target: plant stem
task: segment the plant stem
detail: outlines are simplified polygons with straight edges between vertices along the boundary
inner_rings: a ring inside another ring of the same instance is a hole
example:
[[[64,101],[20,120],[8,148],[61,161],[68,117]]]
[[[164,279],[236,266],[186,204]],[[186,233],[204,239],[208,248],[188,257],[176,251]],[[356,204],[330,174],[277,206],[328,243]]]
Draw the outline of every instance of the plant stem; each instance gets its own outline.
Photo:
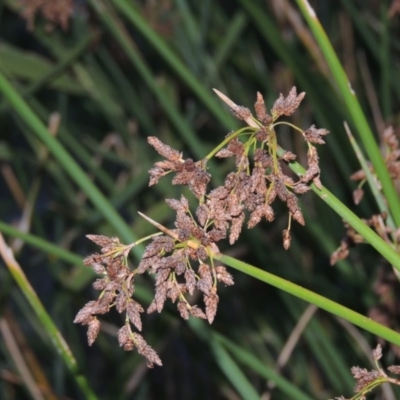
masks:
[[[238,270],[263,282],[267,283],[279,289],[317,306],[354,324],[400,347],[400,334],[374,321],[369,318],[351,310],[335,302],[291,282],[246,263],[225,255],[220,254],[214,256],[214,258],[233,268]]]

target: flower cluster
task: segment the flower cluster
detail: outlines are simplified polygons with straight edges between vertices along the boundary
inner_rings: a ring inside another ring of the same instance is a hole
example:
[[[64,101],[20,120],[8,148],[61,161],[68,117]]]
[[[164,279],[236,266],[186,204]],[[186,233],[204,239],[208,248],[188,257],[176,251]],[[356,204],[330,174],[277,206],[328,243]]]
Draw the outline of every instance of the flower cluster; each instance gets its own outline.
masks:
[[[59,25],[63,30],[67,30],[73,13],[73,10],[75,5],[73,0],[55,0],[51,1],[43,0],[18,0],[19,4],[22,8],[20,12],[22,16],[27,22],[29,30],[33,30],[35,21],[37,15],[41,15],[47,22],[46,28],[50,30]]]
[[[381,345],[378,344],[376,348],[372,352],[372,357],[376,366],[376,369],[370,371],[364,368],[361,368],[357,366],[351,368],[351,372],[356,382],[354,390],[357,394],[349,399],[342,396],[338,397],[335,397],[335,400],[365,400],[367,392],[368,393],[380,385],[387,382],[396,385],[400,385],[400,380],[391,377],[380,367],[378,362],[382,356],[382,350]],[[386,369],[393,374],[400,375],[400,366],[392,365]]]
[[[172,182],[174,184],[188,185],[190,189],[198,199],[205,195],[207,183],[210,181],[211,175],[205,171],[205,166],[200,162],[195,163],[191,158],[183,160],[180,152],[163,143],[157,137],[149,137],[148,140],[149,144],[155,148],[159,154],[166,158],[164,161],[156,162],[153,168],[149,170],[150,178],[149,186],[156,184],[162,176],[164,176],[171,172],[176,172]]]
[[[330,261],[331,265],[335,265],[339,261],[344,259],[348,257],[351,248],[357,244],[366,243],[365,238],[361,235],[352,227],[346,222],[343,223],[346,229],[346,233],[344,237],[341,241],[340,246],[331,254]],[[362,219],[363,222],[381,236],[385,241],[390,242],[389,238],[391,233],[394,233],[393,229],[389,228],[386,221],[388,215],[384,214],[377,214],[368,219]]]
[[[166,235],[154,237],[146,249],[138,268],[139,274],[148,271],[156,275],[154,299],[147,311],[149,313],[156,311],[161,312],[168,297],[175,304],[182,318],[187,319],[191,316],[206,319],[211,325],[215,316],[219,299],[217,292],[217,283],[220,282],[226,285],[233,285],[233,279],[224,266],[215,266],[210,250],[215,252],[219,249],[213,244],[223,237],[218,229],[213,229],[207,232],[203,224],[197,223],[190,213],[187,199],[183,195],[180,200],[171,199],[166,201],[177,213],[175,225],[177,229],[170,231],[170,236]],[[196,289],[202,293],[205,306],[205,313],[199,306],[190,304],[188,297],[193,295]]]
[[[393,181],[400,181],[400,150],[399,141],[392,126],[388,126],[383,133],[382,138],[382,146],[384,161],[388,171]],[[363,186],[367,181],[366,171],[360,170],[351,175],[350,179],[360,183],[353,193],[353,199],[355,204],[358,205],[361,201],[364,195]],[[375,172],[372,166],[370,166],[370,171],[375,179],[375,182],[378,188],[381,189],[380,183],[377,179]]]
[[[378,298],[378,302],[371,307],[368,312],[368,317],[375,321],[396,331],[398,331],[400,324],[400,297],[396,294],[400,292],[400,282],[395,270],[388,265],[381,265],[378,270],[373,287],[374,292]],[[400,357],[400,347],[392,343],[387,342],[381,338],[377,338],[378,342],[382,344],[388,343],[393,353],[398,357]]]
[[[127,265],[127,256],[133,245],[126,246],[120,243],[118,238],[110,238],[100,235],[88,235],[87,237],[101,247],[101,254],[96,253],[89,256],[84,260],[84,264],[92,267],[94,271],[102,277],[93,282],[93,287],[102,292],[97,300],[88,302],[78,313],[75,318],[74,323],[79,323],[83,325],[88,325],[88,342],[91,346],[97,337],[100,330],[101,324],[97,316],[98,315],[107,313],[114,305],[118,313],[126,313],[125,323],[118,332],[118,340],[120,345],[125,350],[130,351],[136,348],[139,353],[146,357],[148,366],[151,367],[155,364],[162,365],[162,362],[156,352],[148,345],[140,334],[133,332],[131,324],[138,330],[141,331],[142,325],[140,314],[143,310],[142,306],[132,298],[134,290],[134,279],[135,271],[131,272]]]
[[[257,118],[253,117],[249,109],[235,104],[218,92],[222,99],[227,102],[235,116],[248,124],[248,129],[228,134],[222,145],[203,160],[196,162],[190,159],[183,160],[181,154],[155,137],[149,137],[148,141],[166,160],[157,162],[150,172],[150,185],[156,184],[161,177],[171,172],[177,172],[172,181],[173,184],[186,184],[200,201],[196,214],[203,226],[211,226],[219,231],[219,237],[225,237],[229,228],[229,241],[231,245],[238,239],[248,212],[247,228],[252,228],[264,218],[269,222],[274,219],[274,211],[271,205],[278,198],[287,205],[289,212],[289,225],[283,232],[283,243],[286,250],[290,247],[290,223],[292,218],[304,226],[305,222],[299,205],[297,196],[309,190],[310,181],[321,188],[317,149],[313,144],[324,144],[323,137],[329,132],[324,129],[318,129],[313,125],[305,131],[296,128],[302,135],[308,146],[308,167],[304,174],[296,181],[291,177],[284,173],[283,164],[293,162],[297,156],[291,152],[281,150],[277,139],[276,126],[285,122],[276,122],[279,117],[291,115],[298,107],[306,93],[297,94],[295,86],[286,98],[281,94],[274,104],[269,115],[262,96],[258,92],[255,108]],[[226,176],[224,185],[216,188],[207,193],[206,189],[211,175],[206,171],[207,161],[214,155],[219,158],[235,157],[235,169]]]
[[[181,153],[154,137],[149,137],[148,142],[165,160],[156,162],[150,170],[150,186],[156,184],[164,175],[173,174],[172,184],[187,185],[198,201],[195,213],[190,212],[188,198],[166,199],[167,204],[176,212],[175,229],[169,229],[141,214],[161,232],[139,241],[151,238],[137,267],[129,269],[127,259],[128,253],[136,243],[124,245],[116,238],[94,235],[87,236],[101,247],[101,254],[93,254],[85,259],[85,265],[91,266],[102,277],[94,282],[94,288],[102,292],[97,300],[88,302],[75,318],[75,322],[88,326],[88,339],[90,346],[98,335],[101,324],[97,316],[106,313],[114,306],[119,313],[125,313],[125,323],[118,333],[118,342],[126,351],[135,349],[146,358],[149,366],[162,364],[157,354],[132,327],[141,332],[142,326],[141,315],[144,311],[143,307],[133,299],[135,275],[149,273],[155,276],[155,296],[146,312],[161,312],[168,298],[176,306],[183,320],[192,317],[205,319],[211,324],[215,317],[219,300],[216,284],[233,285],[233,279],[224,266],[215,264],[215,256],[219,253],[217,242],[228,237],[231,245],[238,239],[247,216],[247,227],[252,228],[263,219],[271,222],[274,218],[273,202],[278,198],[287,205],[289,217],[288,227],[283,231],[283,244],[286,250],[290,245],[290,226],[292,218],[304,226],[305,222],[296,196],[308,192],[311,181],[320,188],[318,157],[314,144],[324,144],[323,137],[328,131],[312,126],[305,131],[295,127],[302,135],[308,146],[308,168],[297,181],[284,172],[283,164],[294,162],[296,155],[279,147],[275,127],[286,122],[276,122],[279,117],[291,115],[298,107],[305,94],[297,94],[294,87],[285,99],[281,94],[268,114],[262,95],[258,93],[255,108],[257,118],[253,117],[249,109],[237,105],[218,92],[231,108],[235,116],[246,122],[248,126],[230,134],[204,159],[196,162],[191,159],[184,159]],[[227,174],[223,185],[208,191],[211,175],[207,170],[207,163],[212,156],[220,158],[234,157],[235,169]],[[201,295],[203,305],[194,304],[195,292]]]
[[[382,145],[384,160],[388,171],[393,181],[400,181],[400,150],[399,141],[392,127],[388,127],[384,132],[382,136]],[[368,219],[362,220],[370,227],[385,241],[392,246],[396,248],[400,242],[400,228],[396,227],[388,221],[388,216],[384,213],[374,215]],[[346,258],[349,254],[349,249],[356,244],[361,243],[365,243],[365,239],[345,222],[346,233],[338,248],[331,256],[331,266],[337,262]],[[363,185],[367,182],[367,175],[365,170],[360,170],[351,175],[350,179],[360,183],[353,193],[353,199],[356,205],[360,203],[364,195]],[[381,191],[381,185],[372,166],[370,166],[370,173],[374,180],[374,184]]]

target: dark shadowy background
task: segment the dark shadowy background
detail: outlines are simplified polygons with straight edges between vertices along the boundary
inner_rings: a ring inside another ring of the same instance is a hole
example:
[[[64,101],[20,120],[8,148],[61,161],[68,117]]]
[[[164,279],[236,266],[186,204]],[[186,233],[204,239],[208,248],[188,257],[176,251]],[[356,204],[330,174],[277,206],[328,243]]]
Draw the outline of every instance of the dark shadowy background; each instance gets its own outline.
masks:
[[[148,188],[148,170],[159,157],[146,143],[146,136],[156,136],[194,159],[202,158],[239,124],[211,90],[217,88],[239,104],[252,108],[258,91],[263,94],[269,108],[281,91],[286,96],[293,85],[308,94],[291,121],[305,129],[312,124],[329,129],[326,146],[319,146],[322,182],[360,216],[367,217],[377,210],[368,193],[360,206],[353,206],[352,193],[356,186],[348,176],[359,168],[342,127],[349,114],[336,92],[325,63],[294,1],[267,0],[205,1],[166,0],[128,1],[106,0],[45,2],[37,0],[5,1],[0,4],[0,68],[47,126],[54,112],[62,119],[56,137],[131,227],[137,239],[153,232],[153,228],[136,214],[139,210],[168,227],[175,217],[163,199],[180,197],[182,187],[172,186],[167,176],[156,187]],[[239,399],[230,370],[224,369],[221,356],[207,339],[179,317],[172,305],[161,314],[144,315],[143,335],[159,353],[165,366],[148,370],[142,357],[119,349],[115,335],[122,322],[116,311],[104,316],[103,330],[93,347],[87,346],[85,329],[72,323],[77,311],[98,294],[90,286],[94,276],[83,272],[83,266],[47,252],[41,244],[23,243],[9,231],[6,236],[30,282],[70,346],[88,380],[101,399]],[[276,362],[293,330],[299,333],[292,353],[280,370],[282,375],[313,399],[326,399],[341,395],[351,396],[354,384],[349,368],[354,365],[370,367],[368,356],[377,339],[319,310],[305,326],[295,327],[309,306],[302,301],[233,270],[235,286],[220,289],[219,311],[211,328],[255,356],[266,366],[279,369]],[[75,253],[80,259],[97,250],[85,237],[86,233],[117,235],[116,230],[90,201],[0,95],[0,216],[2,232],[9,225]],[[244,232],[235,246],[221,245],[220,250],[310,289],[365,315],[379,303],[384,316],[385,305],[375,291],[378,271],[385,266],[378,255],[365,244],[353,250],[349,259],[331,268],[329,258],[345,233],[341,219],[310,192],[301,199],[307,226],[294,226],[290,251],[283,250],[281,233],[287,223],[287,211],[276,206],[276,221]],[[311,2],[344,67],[378,138],[389,123],[397,128],[399,120],[399,26],[398,1],[325,1]],[[4,265],[0,262],[0,314],[13,328],[23,351],[36,355],[37,369],[43,371],[58,399],[78,399],[83,398]],[[0,342],[0,397],[6,399],[30,398],[4,343]],[[234,361],[262,399],[288,399],[279,387],[270,390],[265,379],[247,364]],[[300,162],[306,161],[306,147],[292,131],[281,129],[280,144],[296,153]],[[218,185],[230,166],[226,161],[210,171]],[[385,363],[396,363],[396,349],[384,348]],[[153,291],[151,278],[141,280],[145,293]],[[392,315],[390,321],[396,329],[397,315]],[[387,399],[379,392],[370,398]],[[132,16],[123,6],[132,7]]]

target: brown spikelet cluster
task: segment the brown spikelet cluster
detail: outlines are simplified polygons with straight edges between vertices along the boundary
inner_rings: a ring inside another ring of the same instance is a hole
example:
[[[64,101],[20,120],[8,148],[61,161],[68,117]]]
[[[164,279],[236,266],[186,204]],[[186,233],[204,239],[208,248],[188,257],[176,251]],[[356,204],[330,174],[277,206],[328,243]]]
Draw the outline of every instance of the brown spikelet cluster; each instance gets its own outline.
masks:
[[[373,288],[380,301],[368,311],[368,316],[375,321],[396,331],[398,331],[400,327],[400,300],[398,294],[400,291],[400,283],[392,268],[388,266],[382,266],[378,269],[378,273]],[[400,347],[390,343],[390,348],[397,357],[400,357]],[[379,343],[383,344],[386,342],[382,339],[378,338]]]
[[[68,29],[70,19],[73,13],[74,1],[72,0],[17,0],[22,9],[21,12],[21,16],[27,21],[28,29],[33,31],[36,17],[39,15],[43,17],[49,24],[48,28],[51,29],[54,27],[59,26],[64,30]]]
[[[366,243],[365,239],[351,227],[348,223],[344,222],[344,225],[346,229],[346,233],[344,238],[341,241],[339,248],[335,250],[332,254],[330,260],[331,265],[335,265],[339,261],[345,259],[349,254],[350,248],[358,244],[362,243]],[[368,219],[361,219],[364,223],[375,231],[378,235],[382,237],[385,241],[390,242],[390,235],[394,233],[394,234],[398,235],[398,232],[389,227],[387,223],[387,214],[377,214]]]
[[[155,296],[146,313],[161,312],[167,299],[176,304],[180,315],[187,320],[189,316],[205,319],[211,324],[216,314],[219,300],[216,283],[221,282],[226,285],[233,285],[233,279],[224,266],[216,266],[210,257],[207,246],[220,239],[220,232],[216,229],[207,232],[189,216],[188,201],[182,196],[181,200],[167,200],[168,204],[177,212],[176,229],[171,233],[176,233],[176,238],[167,235],[155,236],[146,248],[142,258],[137,267],[131,270],[127,264],[127,256],[133,245],[126,246],[120,243],[118,239],[97,235],[88,235],[88,238],[101,247],[101,254],[93,254],[84,259],[84,264],[91,267],[102,277],[93,282],[93,287],[102,292],[97,300],[88,302],[76,315],[74,322],[88,326],[88,344],[92,345],[100,330],[101,324],[97,316],[108,312],[113,306],[120,313],[125,313],[125,323],[118,332],[118,342],[127,352],[135,349],[146,358],[149,367],[162,364],[158,355],[132,327],[142,331],[141,313],[145,312],[142,306],[132,298],[134,291],[135,275],[149,272],[155,276]],[[191,303],[190,299],[196,290],[202,292],[205,309]],[[214,243],[213,250],[217,249]]]
[[[106,313],[114,306],[119,313],[125,313],[125,323],[118,333],[118,340],[121,347],[128,351],[135,349],[147,359],[147,365],[151,368],[154,364],[163,365],[157,353],[144,341],[142,336],[137,333],[132,331],[132,324],[137,330],[141,331],[142,325],[140,314],[144,311],[141,305],[132,298],[134,290],[134,279],[135,271],[131,272],[127,265],[127,256],[133,245],[127,246],[120,243],[118,238],[111,238],[100,235],[88,235],[87,237],[101,247],[101,254],[96,253],[89,256],[84,260],[84,264],[92,267],[95,272],[102,277],[93,282],[93,287],[101,292],[97,300],[88,302],[78,313],[75,318],[74,323],[79,323],[83,325],[88,325],[88,342],[91,346],[97,337],[100,330],[101,324],[97,316]]]
[[[224,185],[216,188],[207,193],[206,187],[211,175],[205,169],[208,158],[195,163],[191,160],[183,160],[180,153],[154,137],[148,138],[149,143],[167,160],[156,163],[150,171],[150,185],[158,182],[159,178],[172,171],[177,172],[172,183],[186,184],[201,202],[196,213],[202,226],[206,224],[217,230],[221,238],[229,235],[230,244],[236,242],[248,215],[247,228],[252,228],[264,219],[271,222],[274,218],[273,202],[278,198],[287,205],[289,213],[289,223],[283,234],[283,244],[285,249],[289,249],[291,240],[290,223],[292,219],[304,226],[305,222],[297,196],[309,191],[309,183],[313,182],[317,187],[321,188],[317,149],[313,144],[324,144],[323,137],[329,132],[324,129],[317,129],[314,125],[301,133],[308,146],[308,167],[304,175],[297,181],[283,172],[283,164],[296,160],[296,155],[288,151],[281,151],[277,140],[278,136],[275,130],[275,121],[282,116],[288,116],[295,112],[306,93],[298,94],[294,86],[286,98],[281,94],[274,104],[269,115],[262,96],[259,92],[255,106],[257,120],[253,117],[249,109],[238,105],[231,107],[233,114],[238,118],[248,123],[250,132],[243,132],[239,134],[229,134],[223,144],[214,155],[219,158],[233,157],[235,161],[235,169],[226,176]]]
[[[196,163],[191,159],[182,160],[182,154],[163,143],[157,137],[149,137],[148,140],[149,144],[154,147],[159,154],[163,156],[166,160],[155,163],[154,167],[149,171],[150,177],[150,181],[149,186],[156,184],[162,176],[164,176],[171,172],[175,172],[176,173],[172,181],[173,184],[188,185],[191,190],[197,198],[201,198],[205,194],[207,183],[209,182],[211,175],[205,171],[205,165],[202,161]]]
[[[196,222],[190,213],[187,199],[183,195],[180,200],[170,199],[166,201],[177,213],[174,232],[177,239],[173,239],[169,236],[158,236],[153,238],[151,242],[147,247],[138,268],[139,274],[148,271],[156,275],[155,292],[155,298],[146,312],[150,313],[156,311],[161,312],[167,299],[177,304],[177,308],[182,318],[187,319],[191,316],[206,319],[212,324],[216,313],[219,299],[217,292],[217,283],[221,282],[226,285],[233,285],[233,278],[223,266],[215,266],[213,261],[209,254],[209,246],[213,244],[214,248],[216,242],[224,237],[219,229],[212,229],[207,232],[203,224]],[[199,290],[202,294],[205,307],[205,312],[198,306],[190,303],[189,298],[193,295],[195,290]]]
[[[400,182],[400,152],[399,141],[393,128],[389,127],[384,131],[382,139],[382,145],[384,160],[391,177],[395,184]],[[377,233],[382,239],[393,247],[397,249],[400,242],[400,228],[394,226],[388,219],[386,213],[374,215],[368,219],[362,220]],[[345,222],[346,233],[339,247],[331,256],[331,265],[348,257],[350,248],[356,244],[366,242],[358,233]],[[360,170],[351,175],[351,179],[360,183],[353,193],[353,199],[356,205],[360,203],[364,195],[363,185],[367,182],[367,176],[365,170]],[[374,184],[381,191],[381,186],[376,176],[374,169],[370,165],[370,172],[374,179]]]
[[[311,126],[306,132],[299,129],[308,147],[308,167],[303,175],[296,181],[284,172],[284,165],[296,160],[296,155],[279,147],[275,121],[282,116],[289,116],[297,109],[305,94],[298,95],[294,87],[287,97],[280,95],[274,104],[269,115],[260,92],[255,103],[256,119],[248,108],[236,105],[226,98],[235,116],[246,122],[248,126],[230,134],[205,158],[196,162],[189,158],[184,159],[181,153],[154,137],[148,137],[148,143],[165,159],[155,163],[150,170],[150,186],[157,184],[163,176],[173,173],[172,184],[187,185],[199,203],[195,212],[191,212],[188,199],[182,195],[180,199],[166,199],[167,204],[177,213],[173,229],[168,229],[142,214],[141,215],[161,231],[128,246],[121,244],[118,239],[97,235],[88,235],[89,239],[101,247],[101,253],[91,255],[85,259],[85,265],[91,266],[101,277],[94,282],[94,288],[101,292],[97,300],[88,302],[77,315],[74,322],[88,325],[88,339],[90,346],[98,335],[101,325],[97,315],[105,314],[114,306],[119,313],[125,313],[125,322],[118,333],[119,344],[126,350],[136,350],[146,358],[149,366],[162,364],[157,354],[134,329],[141,331],[142,325],[141,315],[145,310],[133,297],[136,274],[151,273],[154,277],[155,294],[146,313],[161,312],[168,300],[175,304],[181,317],[186,320],[190,317],[206,319],[210,324],[214,321],[219,303],[218,284],[233,285],[233,278],[224,266],[216,265],[215,260],[219,254],[217,243],[228,236],[230,244],[237,242],[247,218],[247,228],[252,228],[262,220],[273,221],[274,217],[273,202],[277,199],[287,204],[289,225],[283,231],[283,247],[289,249],[291,241],[291,223],[292,219],[304,226],[304,219],[297,196],[307,192],[311,183],[320,188],[318,157],[314,144],[322,144],[327,131]],[[227,174],[222,185],[211,190],[207,188],[211,175],[206,168],[208,160],[214,156],[220,158],[233,157],[235,169]],[[129,267],[127,257],[130,250],[138,243],[151,239],[137,267]],[[198,293],[203,304],[194,304]]]
[[[384,383],[390,383],[396,385],[400,385],[400,380],[388,376],[384,369],[378,363],[382,356],[382,349],[379,343],[376,348],[372,352],[372,357],[377,369],[369,370],[356,366],[351,368],[351,372],[356,382],[354,392],[357,394],[349,399],[342,396],[338,397],[335,397],[335,400],[357,400],[355,399],[365,400],[367,394],[380,385]],[[400,375],[400,366],[392,365],[387,368],[388,371],[396,375]]]
[[[382,136],[382,144],[381,146],[385,164],[393,181],[400,181],[400,150],[398,137],[392,126],[386,128]],[[367,177],[364,170],[359,170],[350,176],[351,180],[359,182],[359,185],[353,193],[353,199],[356,205],[360,203],[364,194],[362,187],[367,181]],[[374,176],[377,187],[381,189],[379,181],[378,181],[374,170],[371,164],[370,169],[371,174]]]

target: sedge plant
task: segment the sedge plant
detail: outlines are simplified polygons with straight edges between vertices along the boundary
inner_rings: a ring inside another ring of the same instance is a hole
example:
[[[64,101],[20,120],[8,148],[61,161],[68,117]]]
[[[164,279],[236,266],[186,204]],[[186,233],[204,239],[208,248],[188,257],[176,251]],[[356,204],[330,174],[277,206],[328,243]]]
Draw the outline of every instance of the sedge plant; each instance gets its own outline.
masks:
[[[101,252],[90,255],[84,261],[85,265],[91,266],[101,277],[95,281],[94,287],[101,292],[98,300],[88,302],[77,315],[74,322],[88,326],[88,340],[91,345],[99,333],[101,324],[97,316],[106,313],[114,306],[118,312],[125,314],[125,322],[118,332],[118,343],[127,350],[135,349],[146,358],[149,366],[162,364],[160,357],[138,332],[142,329],[141,314],[145,310],[134,298],[136,276],[149,272],[155,276],[155,287],[154,298],[146,312],[161,312],[167,299],[173,302],[184,320],[190,317],[205,319],[211,324],[215,317],[219,301],[218,284],[234,285],[232,276],[221,262],[280,288],[336,314],[398,345],[400,337],[396,332],[305,289],[220,253],[217,243],[227,238],[232,246],[237,241],[245,223],[248,230],[264,219],[270,222],[274,220],[273,202],[279,200],[287,205],[287,226],[282,233],[284,249],[290,249],[292,223],[306,224],[296,196],[307,192],[311,187],[325,199],[329,198],[321,182],[316,145],[323,144],[327,130],[313,125],[305,130],[281,120],[281,116],[289,116],[297,109],[305,95],[292,88],[287,97],[280,95],[268,113],[262,95],[258,92],[255,107],[255,118],[248,108],[237,105],[217,90],[216,92],[230,107],[235,116],[246,123],[245,127],[229,133],[223,141],[202,160],[194,161],[155,137],[149,137],[148,142],[165,160],[156,162],[150,170],[150,185],[157,184],[162,177],[173,174],[172,184],[187,185],[197,202],[197,209],[191,210],[187,197],[183,195],[178,199],[166,199],[167,204],[176,212],[174,227],[168,228],[142,214],[158,231],[153,234],[124,246],[117,237],[110,238],[100,235],[88,235],[89,239],[101,247]],[[281,124],[287,124],[304,138],[308,149],[308,163],[307,170],[295,163],[296,155],[280,148],[278,131]],[[208,192],[207,185],[213,176],[206,166],[211,157],[234,158],[235,169],[227,174],[223,184]],[[393,249],[375,232],[367,224],[356,217],[330,193],[330,202],[337,203],[336,207],[351,215],[350,223],[356,220],[354,230],[361,226],[360,233],[382,242],[381,251],[397,262],[393,267],[398,268],[398,258],[393,258]],[[150,240],[139,263],[133,268],[128,265],[128,255],[131,248]],[[194,291],[200,291],[203,305],[192,303]],[[290,168],[298,172],[298,178],[289,175]]]
[[[163,226],[148,215],[140,214],[156,228],[156,232],[138,239],[59,142],[52,137],[37,116],[0,71],[0,89],[16,113],[47,147],[55,158],[115,229],[119,237],[107,237],[98,232],[87,237],[101,247],[100,253],[87,256],[84,262],[99,275],[92,286],[101,293],[98,298],[87,303],[74,320],[88,327],[88,340],[91,345],[100,331],[101,316],[114,308],[126,317],[118,333],[118,342],[126,351],[135,350],[144,356],[149,366],[162,365],[161,358],[142,336],[142,318],[145,308],[141,302],[138,275],[150,273],[154,276],[155,290],[147,313],[162,312],[166,301],[174,302],[182,319],[201,318],[211,324],[216,316],[218,304],[225,300],[218,290],[222,286],[232,286],[234,282],[228,268],[233,268],[337,315],[395,345],[400,346],[400,335],[393,330],[324,297],[267,272],[268,266],[253,266],[219,252],[218,243],[226,239],[233,246],[244,229],[251,229],[263,220],[273,223],[276,215],[275,202],[283,202],[286,206],[287,223],[282,233],[283,248],[289,250],[292,238],[292,224],[307,224],[302,212],[299,197],[310,190],[329,205],[346,222],[347,236],[332,257],[332,263],[347,256],[352,244],[369,242],[396,271],[400,271],[398,229],[400,217],[398,196],[394,189],[393,180],[398,178],[398,145],[392,131],[388,130],[386,136],[388,152],[385,160],[381,155],[355,94],[314,12],[306,0],[296,0],[314,35],[332,75],[332,80],[349,111],[352,125],[360,136],[372,165],[352,177],[362,181],[355,195],[360,196],[362,184],[369,183],[377,186],[376,197],[381,213],[368,219],[360,220],[321,183],[317,149],[328,130],[312,126],[305,129],[283,119],[296,111],[305,94],[298,95],[294,87],[286,97],[280,95],[268,113],[261,95],[257,95],[254,117],[248,108],[237,105],[221,93],[216,91],[244,126],[238,128],[229,115],[224,113],[204,87],[194,80],[186,68],[148,27],[133,3],[116,0],[106,4],[112,10],[111,4],[146,36],[164,59],[176,70],[191,89],[228,129],[233,129],[211,152],[202,154],[203,147],[198,139],[192,139],[192,152],[199,160],[190,159],[157,137],[149,137],[148,143],[165,159],[157,162],[150,171],[150,184],[154,185],[173,174],[172,183],[188,186],[190,193],[174,199],[166,199],[167,203],[176,213],[175,226]],[[118,19],[117,13],[105,12],[104,2],[90,1],[93,8],[135,65],[181,135],[192,129],[184,119],[178,120],[166,96],[152,80]],[[307,168],[296,162],[296,154],[284,150],[280,145],[282,124],[304,139],[307,150]],[[397,384],[395,379],[386,379],[383,370],[377,365],[377,373],[355,368],[353,374],[357,381],[357,398],[362,398],[373,388],[385,381]],[[234,168],[226,174],[223,184],[212,182],[215,175],[213,158],[230,158],[234,160]],[[136,265],[131,265],[128,256],[132,250],[140,259]],[[39,316],[44,311],[38,304],[32,303]],[[65,20],[54,20],[55,24],[65,28]],[[88,392],[86,383],[80,376],[82,390]],[[243,2],[250,15],[252,2]],[[57,336],[57,329],[47,329],[50,335]],[[26,285],[17,280],[23,292],[27,292]],[[377,362],[381,353],[377,349],[373,357]],[[34,14],[26,16],[32,26]],[[391,372],[397,373],[399,368],[393,367]]]

